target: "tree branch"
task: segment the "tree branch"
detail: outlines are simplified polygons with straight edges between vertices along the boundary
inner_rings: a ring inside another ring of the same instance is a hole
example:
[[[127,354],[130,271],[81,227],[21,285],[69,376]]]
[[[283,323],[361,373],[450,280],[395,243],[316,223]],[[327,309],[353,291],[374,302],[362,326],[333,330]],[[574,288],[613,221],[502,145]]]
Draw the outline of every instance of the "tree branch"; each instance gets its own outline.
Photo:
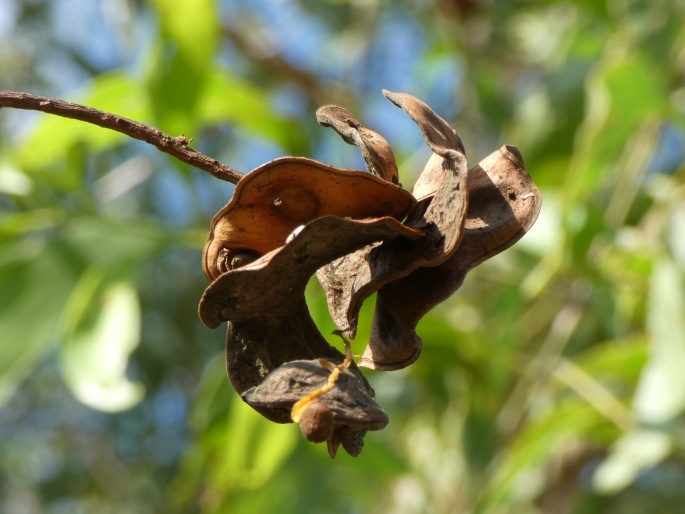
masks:
[[[155,146],[159,150],[172,156],[185,163],[209,173],[218,179],[235,184],[242,178],[244,174],[189,147],[190,141],[183,135],[173,137],[155,128],[127,118],[81,105],[53,98],[23,92],[7,91],[0,91],[0,108],[7,107],[28,110],[34,110],[82,121],[122,133],[132,138],[140,140]]]
[[[346,104],[351,103],[352,95],[350,91],[342,85],[334,83],[322,84],[316,76],[292,65],[280,55],[280,51],[272,46],[269,41],[257,36],[251,37],[244,33],[259,34],[263,28],[252,28],[248,31],[242,31],[230,25],[225,25],[221,28],[225,37],[241,52],[270,76],[279,75],[289,82],[298,85],[307,95],[312,103],[317,104],[335,103]]]

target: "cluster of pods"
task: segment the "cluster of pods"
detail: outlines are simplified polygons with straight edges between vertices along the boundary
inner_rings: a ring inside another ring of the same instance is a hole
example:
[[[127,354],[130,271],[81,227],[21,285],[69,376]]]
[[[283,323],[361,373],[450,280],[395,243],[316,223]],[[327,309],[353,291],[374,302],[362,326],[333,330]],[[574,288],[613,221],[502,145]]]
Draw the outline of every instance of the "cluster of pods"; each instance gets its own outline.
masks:
[[[332,458],[341,446],[354,457],[361,452],[365,432],[385,428],[389,417],[374,400],[374,392],[359,367],[395,371],[416,362],[423,344],[416,332],[417,323],[428,311],[459,288],[469,270],[514,244],[531,228],[540,210],[541,197],[516,148],[506,144],[469,169],[462,142],[455,131],[423,102],[406,93],[383,92],[417,124],[432,154],[411,193],[400,186],[395,156],[385,139],[356,120],[348,110],[330,105],[317,110],[318,123],[333,128],[346,142],[360,147],[368,171],[349,171],[302,157],[283,157],[264,164],[248,174],[237,184],[232,199],[211,221],[211,231],[203,253],[203,270],[211,282],[199,304],[201,320],[212,329],[227,321],[226,360],[229,379],[243,400],[268,419],[280,423],[298,422],[305,437],[314,442],[326,442]],[[361,302],[377,292],[371,333],[366,349],[357,363],[327,343],[313,322],[305,301],[305,287],[314,273],[325,290],[330,313],[343,339],[355,337]]]

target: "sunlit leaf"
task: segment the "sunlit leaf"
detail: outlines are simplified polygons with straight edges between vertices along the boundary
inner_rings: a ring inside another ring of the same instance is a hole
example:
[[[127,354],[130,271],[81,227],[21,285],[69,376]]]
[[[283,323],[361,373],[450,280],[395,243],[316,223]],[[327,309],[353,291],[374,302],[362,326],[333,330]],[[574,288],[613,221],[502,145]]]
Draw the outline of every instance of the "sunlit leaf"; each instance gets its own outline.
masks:
[[[185,54],[189,60],[197,66],[202,67],[208,66],[211,61],[218,33],[216,10],[216,0],[190,0],[183,2],[179,2],[172,0],[153,0],[152,3],[157,10],[164,34],[177,44],[178,52]]]
[[[653,274],[649,302],[647,324],[651,337],[651,347],[650,358],[644,370],[636,393],[634,407],[640,419],[650,423],[664,423],[679,415],[685,407],[685,331],[685,283],[682,270],[665,257],[656,266]]]
[[[514,501],[533,497],[540,492],[539,488],[542,483],[539,476],[552,461],[559,456],[562,450],[581,440],[589,441],[596,444],[607,440],[615,431],[597,411],[579,398],[569,398],[530,420],[517,436],[500,462],[490,485],[487,504],[493,508],[492,512],[501,512],[497,510],[510,506]],[[535,484],[530,484],[529,480],[534,480]]]
[[[644,337],[636,337],[636,338],[613,340],[599,343],[593,346],[575,358],[574,361],[577,366],[594,378],[607,380],[614,386],[632,387],[636,382],[647,359],[647,343]]]
[[[578,134],[579,147],[573,167],[573,174],[568,178],[578,189],[586,192],[595,187],[606,177],[605,173],[618,163],[620,157],[632,135],[641,130],[647,122],[666,113],[668,96],[665,90],[665,81],[659,68],[639,52],[618,53],[608,56],[598,64],[594,72],[587,81],[587,90],[588,100],[585,119]],[[645,140],[650,135],[646,132],[641,140],[633,140],[631,144],[646,144],[651,142]]]
[[[143,261],[156,251],[165,236],[152,227],[139,223],[134,226],[123,225],[94,218],[85,218],[61,225],[59,236],[52,239],[38,232],[32,239],[11,239],[0,248],[0,332],[2,339],[0,346],[0,404],[9,396],[18,382],[28,373],[51,344],[59,340],[61,333],[60,326],[68,300],[81,272],[89,265],[108,270],[108,277],[126,277],[140,268]],[[9,215],[1,218],[0,233],[9,234],[21,229],[27,231],[50,227],[58,223],[57,214],[51,211],[34,211],[16,215]]]
[[[192,444],[182,463],[182,477],[178,487],[185,488],[192,487],[195,481],[216,499],[224,495],[235,494],[241,491],[250,491],[249,497],[253,495],[252,491],[264,486],[282,467],[285,461],[292,453],[301,437],[296,426],[276,425],[266,420],[244,403],[240,398],[232,393],[226,374],[223,355],[210,361],[205,369],[194,400],[190,420],[194,431],[203,436]],[[182,498],[187,494],[187,490],[180,490],[176,493]]]
[[[148,83],[149,89],[149,96],[159,128],[174,135],[195,133],[198,120],[195,114],[195,109],[207,77],[211,69],[218,33],[217,17],[215,11],[217,3],[213,0],[196,0],[181,2],[170,0],[154,0],[153,4],[158,11],[163,37],[157,42],[155,54],[152,59]]]
[[[240,79],[226,70],[215,70],[209,77],[198,106],[200,117],[210,123],[230,124],[277,143],[286,148],[296,151],[304,151],[306,140],[296,122],[280,114],[273,108],[271,99],[267,93],[256,85]]]
[[[17,149],[16,159],[21,166],[33,170],[39,169],[64,160],[67,151],[78,143],[85,143],[91,151],[104,149],[126,140],[126,136],[114,131],[104,129],[79,121],[42,114],[38,125],[27,141]],[[96,76],[89,84],[88,92],[68,99],[96,108],[140,121],[146,121],[150,116],[145,107],[144,96],[139,88],[123,72],[112,72]]]
[[[0,193],[22,196],[29,194],[33,188],[33,182],[29,177],[7,161],[0,160]]]
[[[264,484],[282,464],[295,447],[300,436],[296,426],[292,425],[287,426],[274,424],[259,415],[237,397],[233,397],[227,423],[226,440],[226,449],[218,466],[215,470],[216,479],[227,480],[234,484],[239,484],[246,488],[257,488]],[[239,445],[234,443],[241,440]]]
[[[144,390],[141,384],[129,381],[126,372],[129,355],[140,343],[140,308],[136,291],[130,284],[121,282],[101,288],[97,285],[102,279],[99,273],[85,273],[70,299],[65,328],[67,335],[61,349],[61,363],[65,381],[76,398],[92,408],[112,412],[130,408],[142,399]]]
[[[670,228],[668,236],[668,241],[675,260],[682,269],[685,269],[685,240],[682,236],[685,232],[685,205],[681,203],[675,206],[670,216]]]
[[[595,472],[593,479],[593,483],[598,492],[605,494],[609,494],[617,492],[629,485],[640,473],[654,466],[664,459],[671,452],[671,441],[666,433],[654,430],[636,430],[627,433],[616,443],[609,457],[602,462]]]

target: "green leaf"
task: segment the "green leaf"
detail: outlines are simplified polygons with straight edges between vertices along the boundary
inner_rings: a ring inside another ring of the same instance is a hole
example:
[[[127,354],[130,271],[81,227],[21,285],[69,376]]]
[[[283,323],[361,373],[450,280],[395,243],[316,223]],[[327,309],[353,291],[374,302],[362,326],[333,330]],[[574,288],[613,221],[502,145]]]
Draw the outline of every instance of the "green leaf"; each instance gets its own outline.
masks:
[[[184,134],[194,134],[197,129],[198,117],[195,112],[206,79],[212,68],[218,33],[218,27],[215,0],[192,0],[181,2],[170,0],[154,0],[153,4],[158,12],[162,30],[162,37],[157,46],[156,53],[153,57],[148,80],[150,99],[159,128],[173,135]]]
[[[215,480],[225,481],[235,484],[239,484],[244,488],[257,488],[266,483],[292,452],[298,442],[299,432],[295,425],[285,426],[270,422],[256,412],[235,395],[232,399],[226,430],[226,450],[219,465],[215,470]]]
[[[216,6],[216,0],[189,0],[182,2],[174,0],[153,0],[153,4],[158,12],[163,34],[175,42],[178,48],[178,52],[183,54],[191,64],[200,68],[204,68],[210,65],[216,44],[218,33]]]
[[[540,480],[532,481],[539,486],[545,482],[539,475],[559,453],[564,448],[580,440],[588,440],[595,443],[604,442],[613,434],[614,428],[591,406],[578,397],[569,397],[553,405],[550,409],[533,416],[517,435],[499,463],[487,493],[489,505],[493,507],[492,512],[499,512],[498,508],[509,507],[515,502],[534,498],[541,491],[531,484],[531,478],[536,477]]]
[[[668,235],[668,243],[675,260],[682,269],[685,269],[685,240],[682,236],[685,232],[685,206],[681,203],[676,203],[670,213],[670,219]]]
[[[306,151],[307,143],[302,129],[295,121],[280,114],[273,108],[269,96],[266,91],[233,75],[228,70],[217,70],[209,76],[198,107],[199,116],[208,123],[232,123],[251,133],[265,138],[293,151]]]
[[[68,150],[78,143],[84,143],[92,150],[101,150],[112,146],[122,141],[126,136],[116,132],[98,127],[91,124],[50,115],[40,115],[44,116],[30,137],[17,151],[15,157],[20,166],[33,170],[40,169],[64,160]],[[81,95],[75,100],[85,105],[140,121],[150,118],[145,106],[144,97],[139,88],[121,72],[112,72],[95,77],[89,85],[90,93],[86,95]]]
[[[682,413],[685,406],[685,333],[685,286],[681,269],[668,258],[662,258],[655,266],[653,274],[648,307],[647,326],[652,342],[650,358],[642,374],[634,402],[634,408],[640,420],[647,423],[659,424],[667,422]]]
[[[189,488],[197,487],[200,483],[218,497],[230,494],[231,503],[236,500],[235,494],[242,490],[251,491],[266,485],[282,468],[286,460],[292,453],[301,437],[295,425],[286,426],[272,423],[245,404],[230,386],[226,376],[224,358],[222,354],[211,360],[205,368],[194,399],[189,421],[192,430],[201,435],[193,442],[181,466],[183,478],[179,481],[176,493],[182,499],[188,492],[189,483],[194,484]]]
[[[87,275],[79,280],[84,269],[91,268],[107,271],[102,274],[109,278],[127,279],[140,270],[142,262],[159,249],[167,237],[158,226],[141,223],[134,225],[106,221],[98,218],[75,219],[67,224],[60,223],[54,212],[47,210],[21,213],[0,218],[0,232],[13,238],[0,247],[0,333],[2,337],[0,348],[0,404],[9,397],[20,380],[31,371],[43,354],[63,334],[65,306],[74,299],[72,292],[75,286],[89,280]],[[27,230],[40,229],[52,225],[59,226],[59,231],[45,233],[38,232],[21,239],[12,235],[17,229],[17,225]]]
[[[76,398],[92,408],[110,412],[120,411],[131,407],[142,399],[144,392],[142,385],[129,381],[126,376],[126,371],[129,355],[139,345],[141,317],[137,293],[133,286],[124,282],[115,283],[102,288],[98,287],[103,278],[98,272],[86,272],[72,295],[65,319],[66,338],[61,348],[61,365],[66,383]]]
[[[625,488],[633,482],[639,473],[654,466],[663,460],[671,452],[671,441],[666,433],[653,430],[638,429],[627,433],[617,442],[608,458],[603,461],[597,469],[593,477],[593,484],[597,491],[604,494],[613,494]]]
[[[588,78],[586,117],[578,132],[579,147],[570,177],[576,191],[590,192],[611,171],[617,173],[622,171],[614,168],[624,152],[629,151],[637,144],[650,145],[654,136],[648,125],[650,121],[664,117],[668,111],[668,96],[666,86],[666,78],[658,66],[639,52],[626,52],[607,55]],[[639,139],[630,139],[634,134],[640,134]]]
[[[66,245],[74,251],[74,258],[79,259],[84,263],[84,267],[95,266],[107,271],[108,276],[120,276],[125,278],[140,271],[144,262],[156,253],[168,243],[170,237],[161,225],[138,220],[134,223],[124,220],[111,220],[92,217],[72,218],[64,227],[60,235]]]
[[[574,358],[574,363],[587,374],[598,380],[603,380],[616,386],[620,385],[632,391],[647,359],[647,342],[644,336],[632,338],[613,340],[597,343]]]
[[[26,196],[33,190],[33,182],[29,177],[10,162],[4,159],[0,159],[0,193],[19,196]]]
[[[0,346],[0,404],[4,403],[18,384],[36,365],[39,359],[55,340],[63,309],[80,271],[61,246],[35,238],[31,240],[14,240],[0,246],[0,332],[2,339]]]

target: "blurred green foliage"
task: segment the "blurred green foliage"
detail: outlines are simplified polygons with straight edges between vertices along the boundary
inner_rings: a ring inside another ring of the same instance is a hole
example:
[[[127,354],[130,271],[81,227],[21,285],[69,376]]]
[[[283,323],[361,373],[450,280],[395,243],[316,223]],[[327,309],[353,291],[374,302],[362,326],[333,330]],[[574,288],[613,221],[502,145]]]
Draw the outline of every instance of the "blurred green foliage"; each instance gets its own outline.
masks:
[[[425,353],[408,371],[367,374],[392,422],[385,431],[369,434],[361,457],[329,460],[323,447],[306,443],[293,425],[273,425],[245,406],[230,388],[223,369],[223,333],[205,329],[194,314],[205,283],[198,258],[212,216],[228,199],[233,188],[125,137],[71,120],[2,109],[0,122],[0,511],[9,513],[152,512],[281,513],[678,513],[685,502],[685,151],[685,4],[679,0],[546,1],[425,0],[309,1],[9,0],[0,4],[0,87],[58,96],[149,123],[174,135],[185,133],[200,150],[244,172],[278,155],[306,155],[349,168],[362,166],[357,153],[314,124],[314,108],[323,103],[340,103],[388,138],[397,153],[404,185],[411,185],[428,155],[417,129],[380,96],[380,88],[410,92],[422,98],[459,130],[473,164],[505,142],[519,147],[544,196],[543,212],[533,230],[517,246],[471,272],[460,292],[436,308],[419,326]],[[312,281],[307,297],[313,315],[325,335],[333,329],[320,288]],[[369,329],[370,304],[365,307],[354,351],[361,352]]]

